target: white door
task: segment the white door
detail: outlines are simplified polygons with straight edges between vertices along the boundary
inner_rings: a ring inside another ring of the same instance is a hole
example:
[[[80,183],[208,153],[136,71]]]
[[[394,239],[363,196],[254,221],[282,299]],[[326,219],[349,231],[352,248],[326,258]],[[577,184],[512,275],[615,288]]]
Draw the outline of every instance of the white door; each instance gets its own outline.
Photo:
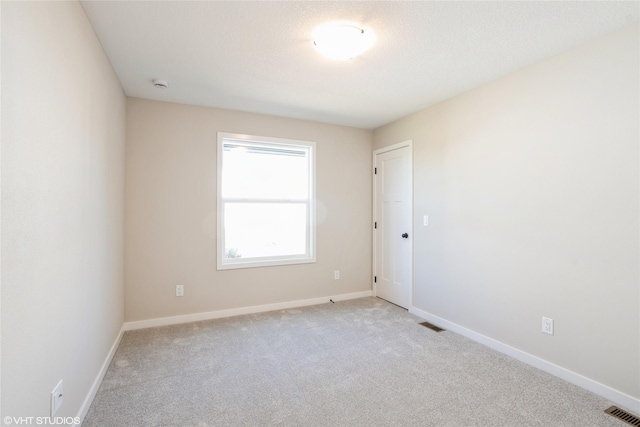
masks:
[[[375,251],[374,268],[374,283],[375,295],[402,307],[407,308],[411,307],[412,285],[412,155],[411,141],[383,149],[374,151],[375,182],[374,187],[374,219],[375,223],[374,238]]]

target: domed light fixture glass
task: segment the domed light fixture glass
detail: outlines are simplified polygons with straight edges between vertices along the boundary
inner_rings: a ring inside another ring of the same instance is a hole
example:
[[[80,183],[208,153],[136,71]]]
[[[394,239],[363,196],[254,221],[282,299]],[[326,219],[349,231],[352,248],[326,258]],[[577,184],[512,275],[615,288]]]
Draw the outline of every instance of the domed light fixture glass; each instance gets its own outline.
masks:
[[[329,58],[337,60],[346,60],[351,59],[361,54],[371,47],[375,41],[375,34],[371,29],[365,28],[353,22],[330,22],[319,26],[314,30],[313,35],[314,44],[317,50],[323,55]]]

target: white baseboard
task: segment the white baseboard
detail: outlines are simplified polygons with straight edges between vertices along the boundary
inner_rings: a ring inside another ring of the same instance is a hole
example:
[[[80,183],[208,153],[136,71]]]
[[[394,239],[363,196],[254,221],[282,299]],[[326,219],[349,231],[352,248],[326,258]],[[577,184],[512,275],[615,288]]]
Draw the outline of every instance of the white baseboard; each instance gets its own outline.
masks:
[[[109,351],[88,393],[79,410],[77,417],[81,422],[73,427],[81,426],[86,416],[104,377],[111,362],[117,350],[125,331],[124,325],[120,330]]]
[[[636,413],[640,413],[640,400],[617,390],[540,358],[466,328],[417,308],[411,306],[409,312],[426,320],[442,328],[459,334],[532,366],[594,393],[611,401],[623,408]]]
[[[359,292],[323,297],[262,305],[199,313],[160,318],[129,322],[125,322],[123,327],[125,331],[141,329],[153,327],[187,323],[198,321],[222,318],[241,315],[280,310],[327,303],[331,300],[336,301],[340,301],[368,297],[373,295],[373,291],[369,290]]]

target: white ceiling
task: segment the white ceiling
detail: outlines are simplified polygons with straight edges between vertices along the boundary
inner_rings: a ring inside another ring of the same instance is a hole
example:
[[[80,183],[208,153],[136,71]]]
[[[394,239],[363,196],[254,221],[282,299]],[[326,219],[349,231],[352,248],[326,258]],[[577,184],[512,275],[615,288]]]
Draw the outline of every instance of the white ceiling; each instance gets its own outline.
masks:
[[[82,1],[83,6],[128,96],[276,115],[372,129],[432,105],[639,20],[640,3],[612,1],[449,2],[300,1],[296,2],[246,1]],[[330,20],[351,20],[370,27],[377,33],[377,43],[362,56],[343,62],[329,60],[318,54],[312,46],[311,34],[315,26]],[[155,78],[168,80],[170,86],[165,90],[154,88],[151,81]]]

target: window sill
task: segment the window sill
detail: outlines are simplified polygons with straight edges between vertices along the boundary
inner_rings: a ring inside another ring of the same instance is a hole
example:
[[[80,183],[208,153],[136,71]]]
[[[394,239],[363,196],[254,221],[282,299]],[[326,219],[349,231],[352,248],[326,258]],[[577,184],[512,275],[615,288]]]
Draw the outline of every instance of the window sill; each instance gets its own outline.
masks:
[[[249,260],[232,262],[218,263],[217,270],[227,270],[236,269],[253,268],[262,267],[281,266],[303,264],[316,263],[316,257],[306,257],[304,258],[292,258],[273,260],[267,260],[255,261]]]

